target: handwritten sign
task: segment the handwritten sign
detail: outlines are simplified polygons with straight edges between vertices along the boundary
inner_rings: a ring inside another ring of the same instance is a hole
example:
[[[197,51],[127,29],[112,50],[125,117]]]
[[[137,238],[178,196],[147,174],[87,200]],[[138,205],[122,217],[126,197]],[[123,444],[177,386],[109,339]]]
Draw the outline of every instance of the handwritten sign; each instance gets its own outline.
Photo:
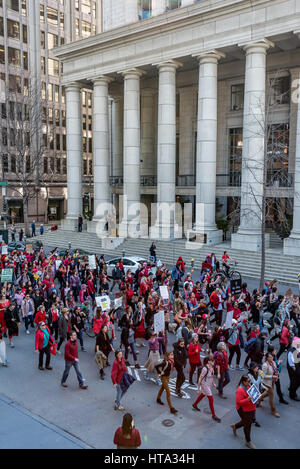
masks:
[[[114,301],[114,307],[115,309],[120,308],[122,307],[123,301],[122,297],[120,298],[116,298]]]
[[[12,282],[13,270],[14,269],[3,269],[1,272],[1,282]]]
[[[8,248],[5,244],[5,246],[2,246],[2,255],[7,255],[8,253]]]
[[[161,297],[165,300],[169,300],[169,294],[167,286],[160,286],[160,293]]]
[[[96,260],[95,255],[91,255],[89,256],[88,257],[89,263],[89,267],[91,270],[95,270],[96,268]]]
[[[228,313],[227,311],[226,319],[224,327],[226,329],[230,329],[232,325],[233,313],[233,311],[229,311]]]
[[[154,332],[157,333],[164,331],[165,325],[164,315],[164,311],[163,310],[159,310],[154,316]]]
[[[109,296],[104,296],[100,297],[96,297],[95,299],[97,307],[101,307],[103,311],[109,310],[110,308],[111,302]]]
[[[62,262],[62,260],[57,260],[55,261],[56,265],[56,270],[58,270]]]

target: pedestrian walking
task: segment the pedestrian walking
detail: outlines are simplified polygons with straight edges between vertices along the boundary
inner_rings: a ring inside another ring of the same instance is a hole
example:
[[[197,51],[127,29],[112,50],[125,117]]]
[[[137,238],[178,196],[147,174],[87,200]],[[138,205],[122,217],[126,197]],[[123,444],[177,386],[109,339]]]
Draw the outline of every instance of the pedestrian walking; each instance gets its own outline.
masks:
[[[11,242],[15,242],[16,241],[15,237],[16,233],[16,228],[13,222],[10,228],[11,240]]]
[[[82,232],[83,219],[81,214],[79,214],[78,217],[78,232]]]
[[[262,394],[260,399],[263,400],[267,395],[269,398],[269,402],[272,415],[278,418],[280,417],[279,413],[276,410],[274,402],[274,385],[277,380],[279,375],[276,364],[273,359],[273,354],[269,352],[266,353],[265,361],[262,366],[263,378],[262,383],[265,389],[264,393]]]
[[[212,356],[206,356],[203,362],[203,366],[200,377],[198,383],[198,391],[197,391],[199,395],[195,402],[194,402],[192,406],[194,410],[200,411],[197,405],[205,396],[208,398],[210,408],[212,416],[212,419],[219,423],[221,422],[221,419],[216,416],[214,408],[214,401],[211,388],[213,385],[216,389],[217,387],[214,381],[214,360]]]
[[[43,235],[44,231],[44,227],[42,223],[40,226],[40,235]]]
[[[223,391],[224,387],[228,385],[230,381],[229,365],[225,342],[220,342],[217,346],[217,350],[214,355],[215,362],[215,366],[218,380],[218,396],[226,400],[226,396],[223,395]]]
[[[252,401],[251,397],[248,395],[247,390],[252,386],[251,381],[248,375],[243,375],[240,380],[238,386],[236,393],[236,408],[239,415],[241,419],[238,423],[230,425],[233,431],[234,436],[237,436],[237,430],[243,427],[245,436],[245,444],[248,448],[252,449],[256,449],[255,445],[251,442],[251,426],[255,421],[255,417],[256,405]]]
[[[95,360],[99,369],[100,377],[101,380],[104,380],[105,373],[104,372],[104,368],[108,363],[108,357],[110,352],[115,350],[111,344],[108,334],[108,329],[107,324],[102,324],[101,329],[96,339],[95,352],[96,352],[95,356]]]
[[[188,356],[190,365],[189,382],[190,385],[194,385],[193,378],[194,371],[197,370],[197,381],[198,383],[202,367],[201,358],[200,356],[201,348],[198,337],[199,337],[197,333],[193,333],[192,340],[188,347]]]
[[[156,369],[159,374],[162,383],[159,391],[157,397],[156,402],[161,405],[165,404],[161,401],[161,397],[164,391],[166,391],[167,400],[171,414],[175,414],[178,412],[173,406],[171,400],[171,395],[169,387],[169,381],[171,373],[174,367],[174,355],[172,351],[165,352],[164,360],[156,366]]]
[[[179,339],[177,343],[174,344],[174,366],[177,372],[176,387],[175,392],[179,398],[183,398],[183,394],[181,392],[181,387],[184,382],[185,382],[185,378],[184,369],[186,365],[188,355],[186,350],[185,343],[183,339]]]
[[[116,390],[117,394],[116,396],[114,409],[117,410],[124,410],[124,408],[121,404],[121,400],[124,395],[126,391],[122,391],[121,384],[122,378],[124,374],[128,372],[128,371],[125,364],[125,360],[124,360],[122,351],[118,350],[115,353],[115,360],[112,367],[111,377],[113,385]]]
[[[39,370],[43,370],[46,368],[48,370],[52,370],[52,367],[50,365],[51,356],[50,351],[50,345],[55,342],[51,336],[50,330],[47,326],[45,322],[39,322],[38,328],[36,332],[35,343],[35,353],[39,353],[39,362],[38,366]],[[43,363],[43,359],[45,353],[46,359],[45,367],[44,369]]]
[[[144,376],[146,380],[150,380],[149,375],[151,372],[155,372],[155,375],[156,383],[161,386],[162,382],[161,381],[158,377],[158,373],[156,369],[156,365],[158,364],[160,360],[160,356],[159,349],[160,342],[164,342],[164,337],[160,336],[160,337],[156,336],[158,335],[153,331],[152,330],[150,339],[148,341],[149,348],[148,357],[147,361],[144,366],[145,368]]]
[[[73,366],[75,370],[79,384],[80,389],[86,389],[89,387],[83,383],[85,382],[80,370],[80,365],[78,357],[78,348],[77,335],[75,331],[71,333],[70,338],[67,342],[65,346],[65,352],[64,356],[65,362],[65,369],[62,378],[61,382],[61,386],[67,387],[66,381],[68,377],[71,367]]]
[[[14,346],[13,341],[13,337],[19,335],[20,321],[19,312],[18,314],[18,309],[15,302],[12,302],[9,306],[5,311],[4,314],[4,318],[8,331],[9,343],[11,348],[15,347]]]
[[[26,294],[26,295],[21,304],[21,308],[22,316],[25,322],[25,327],[27,335],[28,334],[30,334],[29,329],[28,330],[29,325],[29,323],[33,329],[34,327],[34,317],[35,309],[33,300],[31,299],[29,294]]]

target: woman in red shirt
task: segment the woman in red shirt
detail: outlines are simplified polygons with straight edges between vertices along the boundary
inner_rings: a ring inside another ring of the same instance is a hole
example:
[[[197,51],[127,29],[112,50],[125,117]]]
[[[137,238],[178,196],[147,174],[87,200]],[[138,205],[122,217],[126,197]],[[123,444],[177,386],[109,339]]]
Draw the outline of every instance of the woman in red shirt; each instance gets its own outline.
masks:
[[[198,341],[198,334],[194,333],[192,337],[192,340],[188,348],[188,356],[190,365],[189,382],[190,385],[194,385],[193,380],[193,375],[196,369],[197,369],[197,382],[199,381],[202,365],[200,356],[201,348],[201,347]]]
[[[117,392],[114,409],[117,410],[124,410],[124,407],[122,407],[120,402],[122,398],[125,393],[126,392],[122,391],[121,384],[122,377],[125,372],[129,372],[125,365],[125,360],[124,360],[122,351],[118,350],[115,353],[115,360],[113,364],[111,375],[111,377],[113,385]]]
[[[289,319],[285,319],[283,323],[283,325],[280,338],[280,348],[277,355],[277,360],[278,360],[282,353],[289,347],[290,333],[289,328],[290,324],[290,320]]]
[[[241,418],[240,422],[231,425],[235,437],[236,435],[236,430],[244,426],[245,442],[246,446],[252,449],[256,449],[255,445],[251,441],[251,426],[255,421],[255,415],[256,405],[252,401],[251,397],[248,395],[247,391],[251,386],[251,381],[248,375],[243,375],[240,380],[236,393],[236,408],[238,413]]]
[[[126,413],[123,418],[122,426],[117,429],[114,436],[114,444],[117,444],[117,449],[137,449],[141,444],[141,440],[140,435],[138,430],[134,428],[134,422],[133,418],[131,414]]]

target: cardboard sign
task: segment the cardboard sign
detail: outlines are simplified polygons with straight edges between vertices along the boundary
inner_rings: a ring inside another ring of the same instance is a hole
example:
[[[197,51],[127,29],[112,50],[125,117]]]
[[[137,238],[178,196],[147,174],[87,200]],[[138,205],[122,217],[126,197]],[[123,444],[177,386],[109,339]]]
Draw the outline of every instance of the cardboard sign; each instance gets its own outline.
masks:
[[[14,269],[3,269],[1,272],[1,282],[12,282],[13,270]]]
[[[242,288],[242,282],[241,278],[237,279],[231,279],[230,282],[230,294],[233,295],[238,296],[241,294]]]
[[[101,297],[96,297],[95,299],[97,307],[101,307],[103,311],[109,310],[111,302],[109,296],[103,296]]]
[[[2,255],[7,255],[8,253],[8,247],[6,246],[2,246]]]
[[[229,311],[231,312],[227,312],[226,319],[224,327],[226,329],[230,329],[232,325],[233,313],[233,311]]]
[[[88,257],[89,263],[89,267],[91,270],[95,270],[96,268],[96,260],[95,255],[89,255]]]
[[[33,244],[28,244],[27,243],[26,248],[27,253],[34,253],[34,251],[32,245]]]
[[[122,297],[120,298],[116,298],[114,301],[114,307],[115,309],[120,308],[122,307],[123,303],[123,299]]]
[[[165,327],[164,311],[163,310],[159,310],[154,316],[154,332],[157,333],[164,331]]]
[[[160,293],[161,297],[165,300],[169,300],[169,292],[167,286],[160,286]]]
[[[62,260],[57,260],[55,261],[56,265],[56,270],[58,270],[62,262]]]
[[[257,387],[253,384],[247,391],[248,394],[251,398],[253,404],[255,404],[259,399],[261,395]]]

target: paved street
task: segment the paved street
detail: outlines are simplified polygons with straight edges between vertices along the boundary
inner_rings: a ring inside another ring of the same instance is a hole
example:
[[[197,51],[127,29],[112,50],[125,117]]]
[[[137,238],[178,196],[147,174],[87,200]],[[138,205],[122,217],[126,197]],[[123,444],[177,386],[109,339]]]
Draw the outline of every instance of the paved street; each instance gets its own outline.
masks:
[[[37,367],[38,356],[34,354],[34,334],[26,335],[22,325],[20,336],[15,339],[15,349],[7,348],[9,364],[8,368],[0,367],[0,394],[9,398],[8,403],[0,397],[0,412],[2,424],[0,434],[0,448],[77,448],[83,443],[72,439],[71,435],[93,448],[115,448],[112,442],[115,429],[121,424],[122,413],[113,410],[115,393],[110,378],[110,367],[105,381],[100,381],[94,358],[94,340],[85,336],[86,353],[80,352],[80,361],[83,374],[89,386],[88,390],[79,390],[74,370],[71,370],[66,390],[59,385],[64,366],[63,354],[52,359],[53,371],[39,371]],[[197,414],[191,407],[197,391],[186,383],[183,400],[172,395],[174,405],[179,411],[177,416],[171,416],[166,404],[164,408],[155,403],[158,386],[152,382],[145,381],[140,370],[132,370],[137,379],[123,399],[123,403],[127,411],[133,414],[136,426],[140,431],[144,448],[170,449],[199,448],[244,448],[244,440],[242,430],[235,439],[229,425],[239,420],[235,408],[235,391],[237,382],[242,372],[238,371],[231,371],[232,380],[225,393],[229,398],[225,401],[215,397],[216,413],[223,421],[219,424],[211,420],[207,399],[200,404],[202,412]],[[282,418],[277,419],[271,415],[267,401],[263,404],[263,408],[257,410],[257,418],[262,428],[253,427],[253,442],[260,448],[299,448],[299,436],[298,432],[300,404],[289,400],[289,406],[279,404],[276,395],[276,406]],[[285,362],[281,377],[283,391],[287,397],[288,378]],[[146,361],[147,348],[139,348],[139,361],[141,365]],[[171,427],[165,427],[162,421],[170,418],[176,423]],[[171,334],[170,341],[174,341],[176,337]],[[286,362],[286,353],[282,358]]]

